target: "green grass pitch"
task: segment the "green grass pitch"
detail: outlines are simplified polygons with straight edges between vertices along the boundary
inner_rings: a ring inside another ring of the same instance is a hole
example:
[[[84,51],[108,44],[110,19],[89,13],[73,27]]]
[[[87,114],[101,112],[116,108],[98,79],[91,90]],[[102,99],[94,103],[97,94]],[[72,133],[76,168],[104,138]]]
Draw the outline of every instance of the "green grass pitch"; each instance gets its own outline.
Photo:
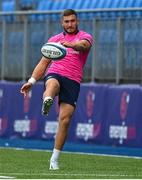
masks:
[[[57,171],[49,170],[49,160],[52,152],[43,151],[23,150],[19,150],[7,148],[0,148],[0,179],[4,177],[12,177],[16,179],[99,179],[135,179],[142,178],[142,159],[127,158],[121,157],[102,156],[96,155],[69,153],[62,153],[60,159],[60,170]]]

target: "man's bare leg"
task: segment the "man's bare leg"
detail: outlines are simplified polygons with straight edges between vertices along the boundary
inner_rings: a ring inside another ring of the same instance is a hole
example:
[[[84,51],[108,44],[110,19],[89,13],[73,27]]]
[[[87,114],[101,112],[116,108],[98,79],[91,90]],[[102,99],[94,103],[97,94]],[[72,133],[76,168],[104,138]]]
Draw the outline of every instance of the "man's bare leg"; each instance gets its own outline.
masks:
[[[63,147],[68,134],[68,130],[72,115],[75,109],[72,105],[64,103],[61,103],[60,105],[59,120],[59,124],[58,129],[56,134],[55,143],[52,155],[50,161],[50,169],[56,170],[59,169],[58,162],[58,158],[59,160],[60,153]]]

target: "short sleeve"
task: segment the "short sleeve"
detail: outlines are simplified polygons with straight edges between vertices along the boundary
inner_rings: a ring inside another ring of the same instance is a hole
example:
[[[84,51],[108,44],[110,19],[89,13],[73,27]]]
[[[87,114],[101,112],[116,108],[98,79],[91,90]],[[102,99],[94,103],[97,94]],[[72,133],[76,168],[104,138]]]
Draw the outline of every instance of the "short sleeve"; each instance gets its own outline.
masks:
[[[80,40],[85,40],[89,41],[89,42],[92,46],[93,42],[93,38],[91,34],[83,32],[82,34],[81,32]]]

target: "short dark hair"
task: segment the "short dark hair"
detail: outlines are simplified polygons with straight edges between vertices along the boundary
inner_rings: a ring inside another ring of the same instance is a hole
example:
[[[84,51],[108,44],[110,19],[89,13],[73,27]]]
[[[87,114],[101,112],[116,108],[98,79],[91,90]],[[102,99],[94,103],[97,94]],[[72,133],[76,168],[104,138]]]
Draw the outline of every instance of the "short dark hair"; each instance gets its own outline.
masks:
[[[62,13],[62,18],[64,16],[75,15],[77,18],[77,14],[75,10],[71,9],[65,9]]]

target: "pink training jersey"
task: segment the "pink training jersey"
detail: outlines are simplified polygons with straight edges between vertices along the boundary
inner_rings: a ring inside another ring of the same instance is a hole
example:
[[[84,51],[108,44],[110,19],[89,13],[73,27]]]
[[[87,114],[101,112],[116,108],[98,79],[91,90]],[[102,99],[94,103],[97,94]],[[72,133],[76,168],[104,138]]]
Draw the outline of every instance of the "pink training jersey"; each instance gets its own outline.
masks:
[[[47,73],[47,74],[51,73],[55,73],[66,77],[72,80],[74,80],[78,82],[79,83],[81,82],[83,73],[83,68],[86,62],[89,51],[77,51],[72,48],[67,48],[67,55],[63,58],[60,60],[56,61],[52,61]],[[50,38],[48,41],[49,42],[60,42],[64,41],[73,42],[79,41],[84,39],[89,41],[92,46],[92,36],[89,34],[83,31],[79,31],[75,34],[67,34],[63,32]]]

